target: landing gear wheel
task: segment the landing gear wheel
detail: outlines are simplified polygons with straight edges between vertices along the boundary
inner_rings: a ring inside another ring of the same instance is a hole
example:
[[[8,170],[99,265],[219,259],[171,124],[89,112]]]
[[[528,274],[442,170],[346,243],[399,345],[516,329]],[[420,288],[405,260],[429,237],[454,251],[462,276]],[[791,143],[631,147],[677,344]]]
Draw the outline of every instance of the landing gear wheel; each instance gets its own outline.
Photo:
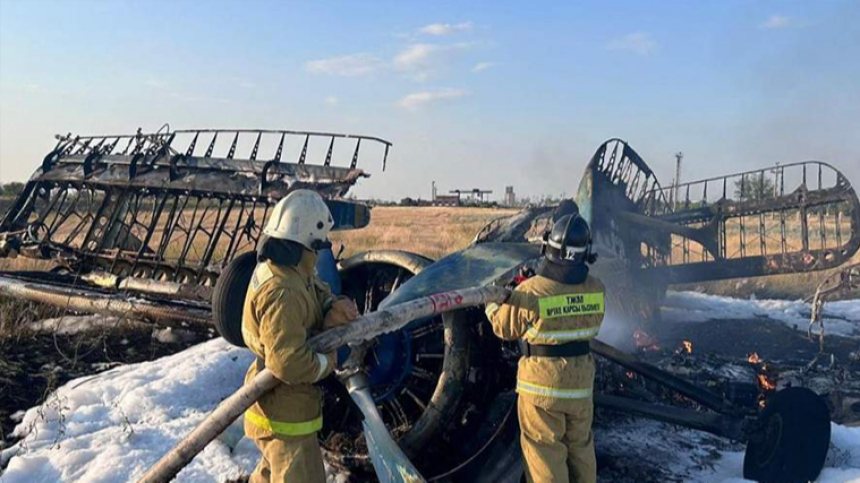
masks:
[[[768,400],[768,404],[759,416],[760,427],[758,432],[752,435],[745,453],[743,473],[744,478],[763,483],[804,483],[816,479],[823,467],[830,440],[830,413],[823,399],[811,390],[804,388],[788,388],[778,392]]]
[[[401,330],[376,338],[364,358],[375,402],[385,423],[405,453],[425,477],[435,481],[468,481],[476,483],[519,483],[522,471],[515,406],[516,396],[512,389],[517,362],[501,358],[501,344],[483,321],[485,316],[481,309],[462,309],[426,320],[416,321]],[[394,251],[371,251],[350,258],[339,263],[344,293],[356,301],[361,312],[373,311],[391,294],[403,289],[397,288],[432,262],[417,255]],[[360,420],[346,390],[336,381],[325,382],[324,427],[320,434],[325,458],[333,467],[349,471],[357,479],[373,476]]]
[[[256,252],[252,251],[241,254],[234,258],[221,273],[215,285],[212,297],[212,314],[215,327],[218,333],[230,344],[240,347],[246,347],[241,331],[242,317],[247,290],[256,265]]]

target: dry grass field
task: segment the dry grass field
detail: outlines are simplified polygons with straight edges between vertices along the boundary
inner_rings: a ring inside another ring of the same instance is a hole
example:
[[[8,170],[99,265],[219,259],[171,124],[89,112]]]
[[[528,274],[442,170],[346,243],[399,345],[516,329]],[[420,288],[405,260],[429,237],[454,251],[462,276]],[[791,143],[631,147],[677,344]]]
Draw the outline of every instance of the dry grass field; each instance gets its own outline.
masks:
[[[467,246],[483,226],[494,219],[515,214],[516,210],[476,208],[424,207],[377,207],[372,210],[370,225],[363,229],[335,233],[332,237],[335,253],[344,245],[344,256],[372,249],[397,249],[411,251],[436,259]]]

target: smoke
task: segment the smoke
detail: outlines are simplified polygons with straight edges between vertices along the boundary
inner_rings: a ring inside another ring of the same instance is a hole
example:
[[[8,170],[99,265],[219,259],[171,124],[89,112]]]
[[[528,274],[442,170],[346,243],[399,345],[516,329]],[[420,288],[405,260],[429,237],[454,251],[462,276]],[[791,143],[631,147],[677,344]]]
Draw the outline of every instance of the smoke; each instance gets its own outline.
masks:
[[[601,341],[627,352],[631,352],[636,349],[636,345],[634,337],[634,329],[641,323],[623,314],[621,310],[608,306],[605,314],[598,338]]]

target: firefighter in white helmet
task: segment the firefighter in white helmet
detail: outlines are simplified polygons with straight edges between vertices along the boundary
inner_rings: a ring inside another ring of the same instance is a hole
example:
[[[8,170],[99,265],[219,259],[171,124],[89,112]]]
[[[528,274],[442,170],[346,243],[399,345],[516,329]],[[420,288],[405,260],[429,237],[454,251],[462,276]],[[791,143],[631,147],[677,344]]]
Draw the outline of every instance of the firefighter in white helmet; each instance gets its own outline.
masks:
[[[251,483],[280,482],[323,483],[326,475],[316,433],[322,428],[322,392],[314,384],[329,375],[336,366],[336,355],[317,353],[306,343],[311,334],[321,330],[347,324],[359,315],[353,300],[333,296],[328,286],[315,275],[316,251],[328,245],[327,236],[333,225],[331,214],[320,194],[309,190],[297,190],[280,200],[273,210],[263,232],[264,237],[258,246],[258,263],[249,286],[243,313],[242,335],[249,349],[257,356],[257,360],[248,370],[245,381],[249,382],[265,367],[284,383],[265,395],[245,413],[245,431],[262,452],[262,458],[250,478]]]

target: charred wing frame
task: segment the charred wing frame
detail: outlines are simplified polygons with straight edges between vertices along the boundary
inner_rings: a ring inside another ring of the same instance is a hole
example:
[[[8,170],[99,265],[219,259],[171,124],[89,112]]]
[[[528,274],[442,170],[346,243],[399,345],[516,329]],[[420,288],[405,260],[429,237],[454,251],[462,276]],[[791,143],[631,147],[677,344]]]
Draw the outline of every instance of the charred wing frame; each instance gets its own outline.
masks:
[[[318,132],[274,130],[168,130],[160,132],[97,136],[58,136],[58,141],[0,224],[1,250],[33,258],[54,260],[73,273],[99,271],[119,277],[194,285],[211,286],[221,269],[239,253],[255,249],[270,206],[293,189],[310,188],[328,197],[339,229],[367,225],[369,212],[363,205],[340,203],[334,199],[343,196],[358,179],[369,175],[357,167],[365,150],[382,159],[384,169],[391,143],[374,137]],[[335,153],[348,158],[348,166],[334,166]]]
[[[665,187],[661,187],[654,174],[641,157],[625,142],[615,139],[603,144],[594,155],[578,195],[581,207],[596,226],[594,231],[616,239],[607,246],[623,247],[626,256],[634,266],[671,283],[679,283],[793,273],[835,268],[848,261],[860,247],[860,204],[854,189],[843,174],[827,163],[812,161],[788,164]],[[592,219],[591,212],[602,214]]]

